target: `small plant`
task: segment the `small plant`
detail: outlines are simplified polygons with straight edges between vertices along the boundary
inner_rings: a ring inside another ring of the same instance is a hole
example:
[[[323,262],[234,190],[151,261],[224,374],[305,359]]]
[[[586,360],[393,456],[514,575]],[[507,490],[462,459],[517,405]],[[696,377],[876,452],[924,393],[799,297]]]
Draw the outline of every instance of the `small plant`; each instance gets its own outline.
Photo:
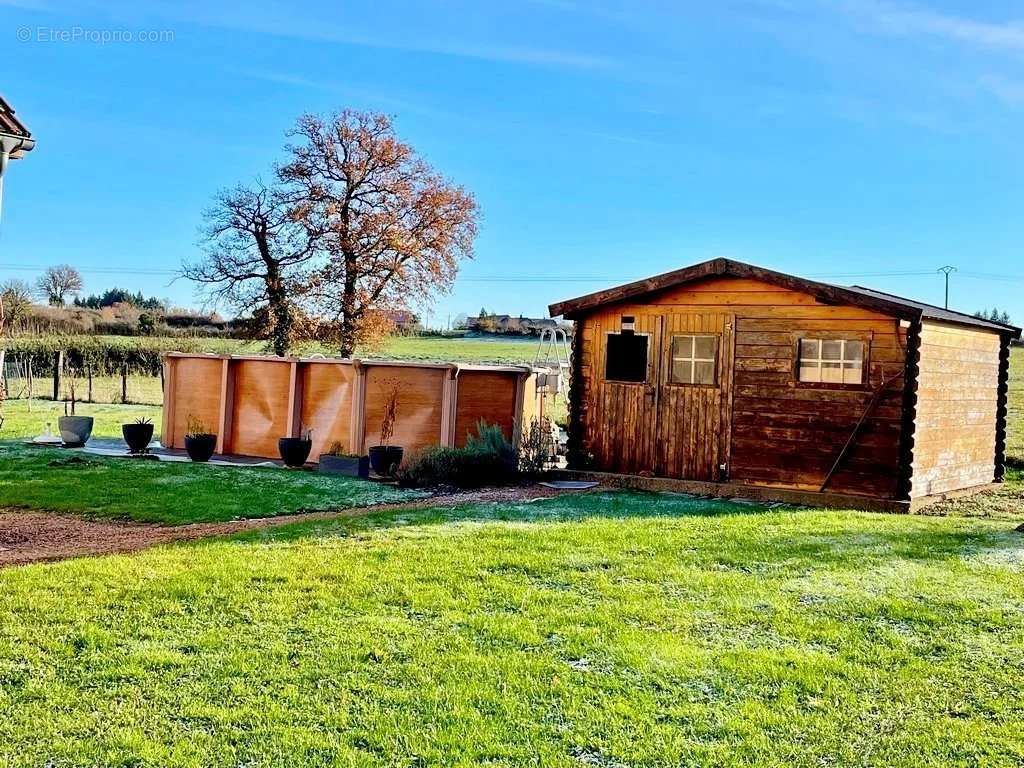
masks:
[[[69,415],[74,416],[76,411],[77,396],[76,387],[76,370],[69,366],[66,371],[68,376],[70,398],[64,404],[65,416]],[[70,405],[70,413],[69,410],[69,403]]]
[[[385,401],[380,432],[380,446],[388,446],[394,434],[395,421],[397,416],[400,402],[400,394],[399,383],[393,379],[389,379],[383,382],[387,388],[388,393]]]
[[[213,434],[201,420],[190,414],[187,418],[186,423],[186,429],[185,438],[195,438],[209,436]]]
[[[518,453],[519,469],[522,474],[533,477],[543,473],[552,454],[551,445],[552,441],[551,434],[552,425],[548,419],[539,420],[534,418],[527,429],[521,435]]]
[[[302,427],[300,430],[300,438],[304,441],[311,441],[312,437],[313,429],[306,427]]]
[[[133,423],[142,426],[144,426],[152,424],[152,420],[149,418],[143,417],[135,420]]]
[[[325,453],[325,455],[350,458],[359,458],[358,454],[350,453],[340,441],[333,441],[330,445]]]

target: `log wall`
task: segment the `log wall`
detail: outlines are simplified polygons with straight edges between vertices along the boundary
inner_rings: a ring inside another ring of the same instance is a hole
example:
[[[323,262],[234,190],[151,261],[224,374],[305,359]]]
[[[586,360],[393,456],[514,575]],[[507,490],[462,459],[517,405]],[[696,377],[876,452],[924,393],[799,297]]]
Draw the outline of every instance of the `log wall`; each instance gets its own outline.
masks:
[[[359,454],[378,442],[384,407],[389,391],[398,388],[399,404],[392,444],[403,446],[408,454],[435,445],[461,445],[480,419],[500,426],[510,442],[517,440],[523,425],[542,413],[542,399],[536,392],[536,371],[526,366],[471,366],[404,362],[243,356],[186,355],[174,353],[166,356],[163,434],[166,447],[183,448],[190,418],[218,436],[218,453],[278,458],[277,439],[283,436],[298,436],[306,429],[312,430],[312,460],[338,442],[348,453]]]
[[[684,458],[659,456],[679,428],[687,431],[682,451],[715,444],[731,482],[818,491],[879,389],[883,390],[828,485],[829,491],[895,498],[898,488],[906,332],[895,318],[855,307],[827,305],[806,294],[754,280],[727,277],[705,279],[667,290],[641,303],[628,302],[598,308],[580,320],[576,345],[579,383],[574,382],[575,437],[593,467],[607,471],[652,473],[676,467],[676,477],[688,464]],[[703,324],[724,316],[719,397],[722,419],[688,417],[686,412],[673,414],[664,407],[658,355],[665,353],[664,339],[675,329],[708,330]],[[865,385],[809,385],[796,382],[797,344],[800,337],[864,339],[869,345]],[[653,335],[647,384],[619,384],[604,382],[606,334],[620,331],[622,316],[634,316],[637,332]]]
[[[999,383],[1002,340],[998,333],[925,321],[922,325],[911,490],[912,498],[991,483],[996,478],[997,434],[996,426],[999,407]]]

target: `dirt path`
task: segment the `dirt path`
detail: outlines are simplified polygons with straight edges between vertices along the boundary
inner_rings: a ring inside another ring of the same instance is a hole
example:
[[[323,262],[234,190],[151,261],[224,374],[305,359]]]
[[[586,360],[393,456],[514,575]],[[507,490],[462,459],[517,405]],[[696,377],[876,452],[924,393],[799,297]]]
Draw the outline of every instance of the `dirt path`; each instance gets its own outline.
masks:
[[[156,524],[91,520],[69,514],[0,508],[0,567],[64,559],[81,556],[132,552],[163,543],[204,538],[307,521],[362,516],[381,512],[414,510],[435,507],[453,507],[469,503],[501,501],[518,502],[557,495],[562,492],[539,486],[528,486],[435,496],[412,502],[330,511],[320,511],[216,523],[201,523],[179,526],[165,526]]]

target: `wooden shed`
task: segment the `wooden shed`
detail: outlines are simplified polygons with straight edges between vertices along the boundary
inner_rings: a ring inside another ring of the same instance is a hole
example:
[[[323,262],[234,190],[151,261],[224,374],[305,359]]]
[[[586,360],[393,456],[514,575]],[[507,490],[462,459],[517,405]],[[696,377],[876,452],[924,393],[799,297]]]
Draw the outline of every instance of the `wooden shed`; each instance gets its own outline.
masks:
[[[1000,481],[1003,477],[1009,349],[1020,329],[860,287],[839,287],[724,259],[715,260],[551,305],[551,315],[576,320],[569,405],[570,466],[606,472],[694,481],[694,488],[715,491],[715,484],[753,488],[836,494],[889,501],[904,509],[913,500]]]
[[[536,372],[532,367],[324,358],[295,358],[172,353],[165,356],[162,442],[166,447],[181,448],[190,422],[197,422],[218,435],[217,453],[270,458],[278,458],[278,438],[298,435],[305,429],[313,430],[312,460],[338,442],[348,454],[363,454],[377,442],[386,398],[393,388],[399,388],[399,405],[392,442],[410,452],[437,445],[463,445],[479,420],[498,425],[510,441],[517,441],[522,427],[543,414],[543,397],[537,393]]]

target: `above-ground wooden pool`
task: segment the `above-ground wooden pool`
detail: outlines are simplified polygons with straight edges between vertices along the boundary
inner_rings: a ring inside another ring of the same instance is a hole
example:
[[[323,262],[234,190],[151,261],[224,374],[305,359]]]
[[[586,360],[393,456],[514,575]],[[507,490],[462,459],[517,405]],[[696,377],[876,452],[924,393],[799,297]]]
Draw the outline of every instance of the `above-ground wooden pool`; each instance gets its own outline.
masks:
[[[314,458],[338,442],[348,453],[361,454],[377,442],[386,401],[392,390],[398,390],[398,409],[392,443],[413,451],[437,445],[462,446],[480,419],[499,426],[509,440],[517,440],[523,426],[543,415],[543,398],[538,392],[537,379],[542,370],[527,366],[476,365],[391,361],[170,353],[166,356],[162,439],[166,447],[181,448],[190,422],[217,435],[217,453],[277,458],[277,439],[312,431]]]

